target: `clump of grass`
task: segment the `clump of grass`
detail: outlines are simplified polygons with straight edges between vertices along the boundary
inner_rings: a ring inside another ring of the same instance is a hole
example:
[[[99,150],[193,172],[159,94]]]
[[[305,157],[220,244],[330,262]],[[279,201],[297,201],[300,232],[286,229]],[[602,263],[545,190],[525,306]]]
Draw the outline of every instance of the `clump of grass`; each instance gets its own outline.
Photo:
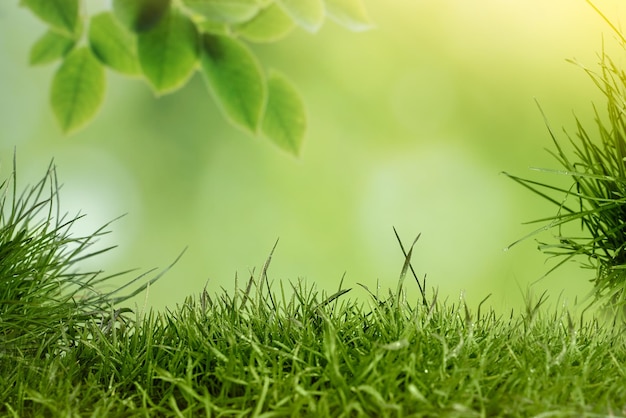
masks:
[[[129,309],[116,306],[146,288],[151,281],[145,283],[127,295],[120,294],[121,290],[135,283],[139,278],[130,281],[127,285],[109,292],[102,292],[102,285],[119,275],[105,275],[100,271],[82,273],[79,269],[80,262],[109,250],[110,248],[91,251],[91,247],[101,235],[105,234],[108,224],[87,236],[73,236],[70,229],[82,216],[69,217],[60,212],[58,185],[55,166],[51,163],[41,181],[19,195],[17,189],[17,174],[14,158],[12,175],[0,184],[0,398],[5,397],[21,384],[22,373],[34,373],[33,363],[41,359],[63,356],[77,347],[87,324],[105,324]]]
[[[573,151],[573,155],[567,152],[547,123],[549,132],[556,149],[552,154],[561,166],[560,170],[538,170],[571,178],[570,187],[560,187],[547,182],[530,180],[507,174],[511,178],[558,207],[556,215],[536,221],[546,224],[528,236],[550,229],[556,232],[554,242],[539,242],[539,248],[550,256],[563,257],[554,269],[574,258],[580,260],[582,266],[593,270],[594,299],[615,313],[626,312],[626,75],[605,52],[604,47],[601,52],[598,73],[581,65],[606,98],[606,112],[599,112],[594,106],[595,126],[591,131],[576,118],[576,131],[574,135],[566,134]],[[626,37],[604,17],[599,10],[592,5],[616,33],[621,46],[626,48]],[[580,223],[580,228],[577,232],[571,226]]]

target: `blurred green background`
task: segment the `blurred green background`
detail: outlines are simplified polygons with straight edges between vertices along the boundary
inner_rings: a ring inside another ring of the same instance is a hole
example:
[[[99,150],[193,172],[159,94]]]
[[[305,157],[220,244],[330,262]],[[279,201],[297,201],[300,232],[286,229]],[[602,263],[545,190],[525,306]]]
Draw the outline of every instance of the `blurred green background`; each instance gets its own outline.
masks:
[[[332,293],[345,271],[345,286],[394,287],[404,259],[391,229],[394,225],[407,244],[421,231],[413,259],[416,272],[427,275],[427,287],[438,286],[441,298],[457,299],[462,291],[472,307],[491,292],[490,304],[500,312],[519,307],[527,285],[537,280],[550,266],[531,239],[507,251],[502,249],[534,228],[522,222],[554,214],[554,209],[502,175],[501,171],[551,181],[548,175],[531,172],[529,166],[559,168],[543,148],[552,146],[535,99],[540,103],[556,131],[574,126],[573,112],[589,125],[593,101],[603,108],[602,97],[581,69],[565,61],[572,57],[594,69],[603,43],[619,64],[624,60],[613,33],[584,0],[464,1],[372,0],[366,2],[376,29],[355,34],[329,21],[315,36],[298,29],[280,43],[252,46],[266,67],[280,69],[298,85],[309,110],[309,129],[301,158],[292,158],[265,140],[248,136],[225,122],[198,75],[181,91],[156,99],[146,83],[109,73],[107,100],[93,123],[75,135],[63,137],[48,106],[48,88],[55,66],[32,68],[27,65],[29,47],[45,31],[42,24],[16,1],[0,2],[0,159],[3,177],[10,173],[13,150],[17,150],[19,185],[40,179],[51,159],[55,160],[63,187],[62,205],[70,214],[87,213],[75,231],[86,234],[125,212],[98,245],[119,247],[89,264],[109,272],[167,266],[187,246],[187,253],[149,293],[148,304],[158,308],[182,302],[187,295],[200,292],[206,283],[209,291],[233,290],[235,272],[244,281],[255,266],[259,270],[277,238],[281,238],[268,273],[273,281],[303,278]],[[552,303],[569,303],[588,294],[590,273],[572,264],[535,285],[535,292],[549,290]],[[596,0],[595,4],[618,25],[626,10],[622,0]],[[365,299],[366,292],[357,287],[350,297]],[[418,295],[411,278],[411,295]]]

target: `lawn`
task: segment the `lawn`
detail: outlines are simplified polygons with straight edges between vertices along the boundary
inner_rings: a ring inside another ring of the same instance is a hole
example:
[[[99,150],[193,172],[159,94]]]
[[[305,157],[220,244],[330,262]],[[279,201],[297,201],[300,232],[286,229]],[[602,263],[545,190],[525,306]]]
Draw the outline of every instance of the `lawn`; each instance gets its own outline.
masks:
[[[4,416],[382,416],[626,416],[626,343],[621,322],[571,312],[563,307],[547,308],[548,295],[528,296],[525,311],[498,316],[488,305],[488,297],[477,307],[438,299],[436,289],[429,290],[427,281],[411,274],[412,249],[399,244],[406,257],[395,290],[380,289],[373,283],[364,283],[358,288],[325,292],[304,281],[273,283],[267,274],[272,255],[259,272],[244,280],[235,279],[235,290],[213,293],[205,289],[176,307],[160,312],[138,306],[132,310],[119,304],[163,280],[177,280],[172,275],[136,278],[124,288],[102,293],[109,276],[101,272],[77,273],[77,262],[98,255],[89,252],[90,245],[106,228],[84,238],[71,235],[72,219],[61,216],[55,169],[51,165],[40,183],[19,194],[15,174],[2,184],[2,223],[0,227],[0,267],[1,293],[0,410]],[[409,285],[421,289],[416,301],[406,298]]]

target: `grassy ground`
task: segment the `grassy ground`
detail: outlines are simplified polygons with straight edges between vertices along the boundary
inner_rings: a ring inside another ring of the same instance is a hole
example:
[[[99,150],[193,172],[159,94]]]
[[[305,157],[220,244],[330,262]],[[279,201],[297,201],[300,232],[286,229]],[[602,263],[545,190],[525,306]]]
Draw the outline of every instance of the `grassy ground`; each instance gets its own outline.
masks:
[[[277,284],[271,293],[266,266],[232,293],[210,294],[206,291],[165,312],[120,309],[118,304],[145,288],[154,278],[120,296],[124,289],[102,294],[98,289],[108,278],[100,273],[75,273],[77,262],[90,255],[90,244],[102,231],[88,237],[74,238],[69,231],[74,219],[64,222],[58,211],[56,180],[52,166],[41,183],[20,196],[16,195],[15,176],[2,184],[0,243],[0,411],[3,416],[259,416],[270,417],[293,416],[626,416],[626,341],[621,324],[605,324],[560,310],[551,311],[545,308],[546,297],[528,298],[526,311],[499,317],[483,303],[474,310],[460,303],[438,302],[436,292],[426,294],[423,283],[410,277],[410,248],[396,290],[381,293],[367,289],[340,289],[330,296],[303,282]],[[406,300],[405,286],[418,286],[422,291],[419,300]],[[365,303],[351,299],[355,292],[369,296]]]
[[[71,335],[59,324],[61,339],[38,347],[34,352],[22,351],[4,354],[0,363],[2,414],[18,416],[412,416],[621,416],[626,414],[626,345],[622,332],[601,327],[597,322],[577,323],[565,312],[546,313],[540,308],[544,299],[533,302],[525,313],[498,318],[491,311],[473,314],[462,305],[410,303],[393,295],[373,300],[366,309],[359,303],[338,299],[326,304],[329,299],[309,287],[299,284],[291,299],[269,294],[252,283],[251,292],[212,297],[204,293],[169,312],[124,318],[120,316],[91,321]]]

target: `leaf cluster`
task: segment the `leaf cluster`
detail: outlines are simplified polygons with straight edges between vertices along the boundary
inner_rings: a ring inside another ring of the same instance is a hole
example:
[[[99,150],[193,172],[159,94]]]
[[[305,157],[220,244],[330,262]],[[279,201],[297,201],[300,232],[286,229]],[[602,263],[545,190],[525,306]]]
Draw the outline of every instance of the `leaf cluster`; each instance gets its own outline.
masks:
[[[30,64],[39,65],[61,61],[53,78],[50,93],[51,106],[63,132],[72,132],[84,126],[95,116],[104,99],[106,87],[105,67],[129,77],[141,77],[149,83],[157,95],[167,94],[182,88],[195,72],[201,72],[214,99],[231,123],[251,133],[261,133],[282,149],[297,156],[306,130],[306,114],[303,102],[292,82],[279,72],[271,69],[266,73],[247,43],[276,42],[298,26],[315,33],[328,17],[351,29],[362,30],[371,26],[361,0],[112,0],[112,9],[90,17],[85,14],[83,0],[21,0],[21,4],[29,9],[48,25],[48,29],[31,48]]]
[[[566,133],[573,155],[562,146],[553,130],[547,126],[556,151],[550,151],[562,168],[558,170],[538,169],[542,172],[564,176],[569,179],[567,188],[547,182],[531,180],[509,175],[513,179],[556,206],[557,210],[555,215],[534,222],[544,222],[544,226],[532,232],[529,237],[546,230],[556,231],[553,242],[539,242],[539,248],[548,255],[562,257],[560,262],[551,271],[573,258],[583,261],[581,266],[595,270],[595,276],[592,280],[594,287],[594,299],[610,309],[622,310],[626,315],[626,116],[624,112],[626,101],[626,74],[602,49],[598,71],[594,71],[578,63],[591,78],[606,99],[604,113],[594,107],[595,129],[588,129],[576,117],[576,131],[574,135]],[[626,38],[605,18],[607,22],[615,31],[622,46],[626,49]],[[577,230],[571,227],[577,224],[581,227]]]

